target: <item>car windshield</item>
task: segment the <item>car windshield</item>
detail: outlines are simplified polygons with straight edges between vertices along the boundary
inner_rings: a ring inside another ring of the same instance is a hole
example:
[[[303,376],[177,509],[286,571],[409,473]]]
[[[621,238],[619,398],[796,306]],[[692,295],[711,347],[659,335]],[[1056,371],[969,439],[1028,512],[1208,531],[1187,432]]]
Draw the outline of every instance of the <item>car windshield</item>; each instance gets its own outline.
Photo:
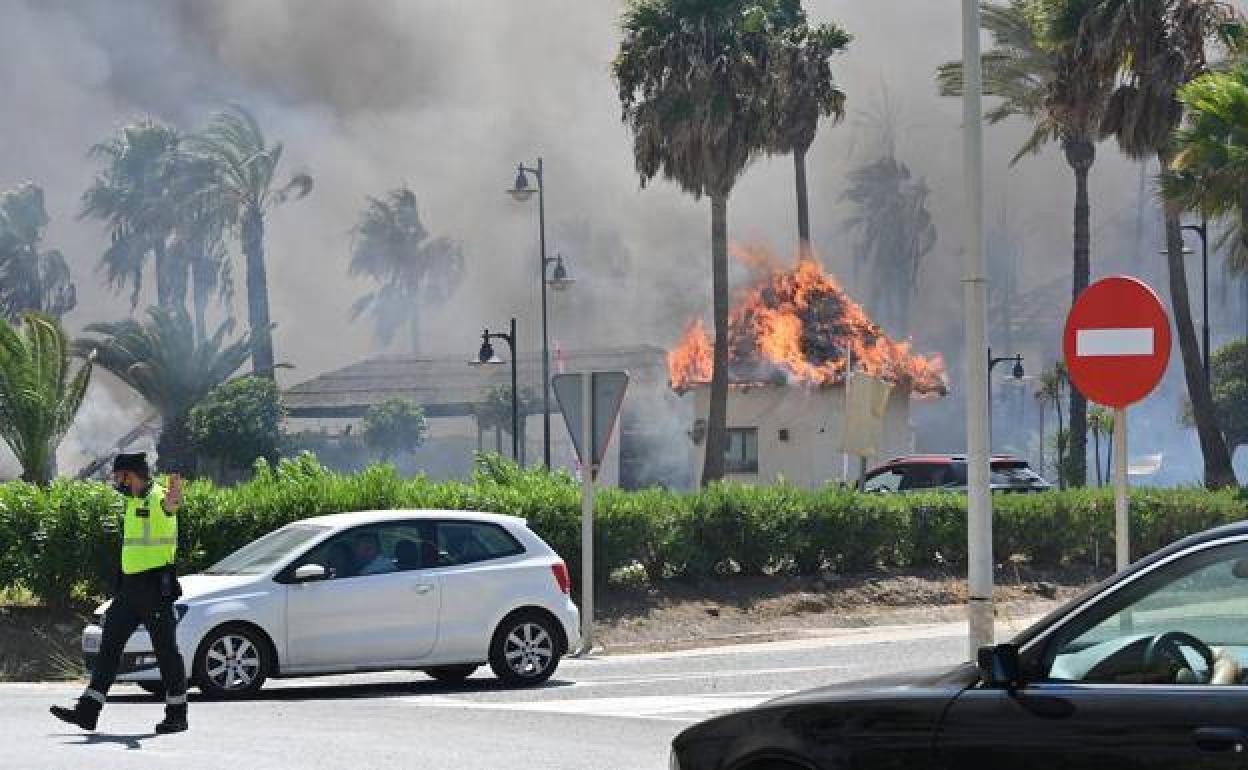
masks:
[[[234,552],[209,568],[202,574],[217,575],[243,575],[264,573],[278,564],[297,550],[316,539],[327,531],[330,527],[301,524],[284,527],[254,541]]]

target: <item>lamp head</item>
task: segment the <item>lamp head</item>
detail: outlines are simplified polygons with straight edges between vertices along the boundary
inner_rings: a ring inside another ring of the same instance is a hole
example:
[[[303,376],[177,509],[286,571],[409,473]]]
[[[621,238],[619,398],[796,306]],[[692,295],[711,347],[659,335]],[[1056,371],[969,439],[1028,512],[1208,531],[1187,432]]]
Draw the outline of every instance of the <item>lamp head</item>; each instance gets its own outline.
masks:
[[[527,179],[527,175],[522,165],[518,167],[517,174],[513,188],[507,191],[516,201],[521,202],[527,201],[532,197],[534,190],[530,187]]]
[[[562,290],[567,288],[576,282],[568,277],[568,273],[561,255],[557,255],[555,261],[555,266],[552,272],[552,277],[547,280],[547,285],[556,290]]]
[[[1016,355],[1012,372],[1013,376],[1016,380],[1022,380],[1025,375],[1021,355]]]

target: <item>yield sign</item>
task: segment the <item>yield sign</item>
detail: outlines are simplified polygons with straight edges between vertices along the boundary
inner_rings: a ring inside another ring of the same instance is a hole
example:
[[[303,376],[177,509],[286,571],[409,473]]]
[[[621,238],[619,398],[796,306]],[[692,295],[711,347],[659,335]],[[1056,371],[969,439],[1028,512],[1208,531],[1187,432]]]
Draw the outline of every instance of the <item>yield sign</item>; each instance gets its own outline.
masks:
[[[610,439],[628,384],[628,373],[621,371],[599,371],[601,372],[564,374],[556,375],[552,380],[555,394],[581,464],[591,466],[595,478]],[[591,427],[592,456],[588,458],[585,445],[586,423]],[[588,405],[584,396],[588,389],[589,394]]]
[[[1171,350],[1171,331],[1166,311],[1154,291],[1140,280],[1124,276],[1114,276],[1098,281],[1083,292],[1074,303],[1066,323],[1063,343],[1064,357],[1072,383],[1087,399],[1106,406],[1120,409],[1144,398],[1157,386],[1167,367]]]

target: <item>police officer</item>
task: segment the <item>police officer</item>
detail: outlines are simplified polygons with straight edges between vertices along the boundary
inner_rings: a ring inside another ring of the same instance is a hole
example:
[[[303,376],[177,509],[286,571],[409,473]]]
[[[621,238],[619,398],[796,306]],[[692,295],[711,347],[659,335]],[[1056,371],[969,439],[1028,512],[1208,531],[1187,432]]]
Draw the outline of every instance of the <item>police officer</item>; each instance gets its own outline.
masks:
[[[120,577],[115,597],[105,614],[101,645],[89,685],[72,709],[53,705],[50,712],[60,719],[86,730],[94,730],[109,689],[114,680],[128,639],[140,623],[148,629],[166,693],[166,717],[154,729],[159,734],[180,732],[188,729],[185,667],[176,644],[176,614],[173,603],[181,594],[174,568],[177,540],[177,510],[181,502],[181,479],[174,474],[168,490],[152,480],[145,454],[118,454],[113,465],[114,483],[125,499]]]

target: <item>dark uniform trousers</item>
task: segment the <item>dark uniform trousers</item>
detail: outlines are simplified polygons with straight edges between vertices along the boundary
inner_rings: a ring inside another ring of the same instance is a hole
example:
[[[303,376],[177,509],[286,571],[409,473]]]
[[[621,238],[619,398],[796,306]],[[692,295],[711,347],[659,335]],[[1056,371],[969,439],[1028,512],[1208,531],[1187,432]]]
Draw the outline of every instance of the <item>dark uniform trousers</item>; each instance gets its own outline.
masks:
[[[186,680],[184,662],[176,643],[176,612],[173,603],[180,594],[173,568],[162,568],[132,575],[122,575],[118,592],[106,613],[103,623],[101,644],[86,695],[102,703],[116,677],[126,643],[139,624],[143,625],[149,633],[169,705],[186,704]]]

